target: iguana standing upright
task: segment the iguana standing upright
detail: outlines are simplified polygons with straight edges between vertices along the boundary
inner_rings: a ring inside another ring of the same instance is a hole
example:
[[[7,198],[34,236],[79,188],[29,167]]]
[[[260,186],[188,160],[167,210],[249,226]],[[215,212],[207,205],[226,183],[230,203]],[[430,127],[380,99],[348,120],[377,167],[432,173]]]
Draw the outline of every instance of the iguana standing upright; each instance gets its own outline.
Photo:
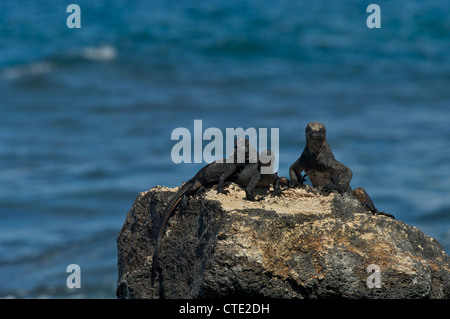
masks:
[[[362,188],[358,188],[353,191],[350,186],[350,182],[352,177],[352,171],[346,166],[335,159],[329,145],[326,140],[326,128],[322,123],[314,122],[309,122],[305,130],[306,140],[306,145],[299,159],[294,162],[289,169],[290,179],[290,186],[295,186],[302,185],[306,175],[308,176],[313,186],[320,188],[324,194],[328,194],[335,190],[339,193],[350,192],[359,200],[366,209],[374,214],[383,215],[394,218],[391,214],[380,212],[378,211],[366,191]],[[302,171],[306,172],[305,176],[300,175]]]
[[[159,254],[161,246],[161,241],[165,231],[166,225],[170,217],[173,213],[183,197],[192,195],[193,194],[203,187],[218,185],[217,189],[219,193],[223,193],[224,182],[228,180],[234,176],[248,164],[252,155],[252,151],[257,152],[251,147],[248,139],[237,139],[235,145],[235,149],[228,159],[213,162],[200,169],[195,176],[183,184],[179,189],[171,198],[162,216],[158,230],[158,232],[153,259],[153,263],[152,270],[154,274],[159,268]],[[241,164],[241,155],[244,151],[245,157]]]

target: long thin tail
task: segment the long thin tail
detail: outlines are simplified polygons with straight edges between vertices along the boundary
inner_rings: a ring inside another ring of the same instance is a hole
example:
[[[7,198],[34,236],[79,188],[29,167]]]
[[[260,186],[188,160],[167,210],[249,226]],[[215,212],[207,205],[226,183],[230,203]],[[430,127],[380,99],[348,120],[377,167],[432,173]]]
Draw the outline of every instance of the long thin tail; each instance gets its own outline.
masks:
[[[165,228],[168,221],[171,216],[184,195],[190,194],[194,189],[194,182],[188,181],[180,187],[180,189],[173,195],[168,204],[164,212],[159,226],[157,238],[153,258],[152,272],[154,275],[159,268],[160,268],[159,263],[159,255],[161,243],[162,238],[165,232]]]
[[[367,193],[363,188],[359,187],[353,191],[353,195],[361,202],[366,209],[376,215],[383,215],[395,219],[394,215],[387,213],[378,211],[373,202]]]

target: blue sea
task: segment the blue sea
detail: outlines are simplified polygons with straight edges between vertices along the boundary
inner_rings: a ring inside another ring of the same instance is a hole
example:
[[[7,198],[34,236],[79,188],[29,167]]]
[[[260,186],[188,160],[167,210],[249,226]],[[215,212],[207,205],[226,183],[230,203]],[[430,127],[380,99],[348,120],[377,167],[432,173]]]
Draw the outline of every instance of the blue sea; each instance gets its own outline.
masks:
[[[158,185],[174,187],[191,178],[203,164],[174,164],[170,152],[177,141],[170,140],[172,131],[182,126],[193,132],[194,120],[202,120],[203,129],[214,128],[279,128],[279,175],[288,176],[288,168],[300,155],[304,147],[304,127],[312,120],[326,124],[328,141],[337,159],[353,170],[352,187],[364,187],[380,209],[434,237],[450,252],[450,2],[441,0],[419,1],[378,1],[381,11],[381,29],[368,29],[366,7],[374,1],[237,0],[179,1],[167,0],[63,1],[1,0],[0,9],[0,298],[115,298],[117,275],[116,237],[137,194]],[[74,2],[81,7],[81,28],[69,29],[66,24],[68,5]],[[81,288],[66,288],[69,264],[79,264],[81,271]]]

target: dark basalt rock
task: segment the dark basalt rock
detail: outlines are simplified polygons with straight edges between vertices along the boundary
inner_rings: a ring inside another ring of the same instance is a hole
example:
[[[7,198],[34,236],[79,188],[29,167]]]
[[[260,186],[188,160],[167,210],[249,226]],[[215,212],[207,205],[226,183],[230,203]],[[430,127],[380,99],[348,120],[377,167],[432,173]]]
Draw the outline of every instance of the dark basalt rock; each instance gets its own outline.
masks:
[[[278,198],[265,194],[264,200],[253,202],[243,200],[245,192],[235,185],[231,185],[228,195],[218,194],[212,189],[203,196],[189,198],[183,208],[179,208],[169,222],[162,242],[160,258],[161,270],[153,279],[151,273],[153,253],[161,215],[174,189],[159,187],[139,194],[129,212],[117,239],[119,276],[117,290],[118,298],[218,298],[222,297],[273,298],[450,298],[450,259],[439,243],[416,228],[398,220],[367,213],[358,201],[347,194],[334,194],[325,197],[305,189],[289,189],[284,191],[284,197]],[[367,284],[368,273],[366,268],[373,263],[380,268],[380,288],[369,288]]]

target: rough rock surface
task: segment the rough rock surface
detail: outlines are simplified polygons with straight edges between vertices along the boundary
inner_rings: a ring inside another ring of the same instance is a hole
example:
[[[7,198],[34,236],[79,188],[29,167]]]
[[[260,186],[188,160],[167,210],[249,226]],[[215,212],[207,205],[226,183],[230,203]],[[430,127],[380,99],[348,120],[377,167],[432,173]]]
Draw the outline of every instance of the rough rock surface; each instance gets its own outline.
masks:
[[[401,221],[367,213],[357,200],[347,194],[323,196],[310,189],[285,189],[282,197],[275,197],[263,190],[258,193],[262,200],[255,202],[244,201],[245,193],[239,186],[233,184],[227,188],[229,195],[218,194],[214,188],[199,196],[189,198],[183,208],[179,208],[169,221],[162,242],[160,260],[162,270],[153,279],[151,275],[152,258],[159,220],[170,197],[176,190],[160,186],[139,194],[128,214],[117,239],[119,276],[117,290],[118,298],[214,298],[218,297],[321,298],[450,298],[450,259],[439,243],[416,228]],[[367,282],[369,275],[366,268],[373,263],[380,268],[380,288],[369,288]]]

